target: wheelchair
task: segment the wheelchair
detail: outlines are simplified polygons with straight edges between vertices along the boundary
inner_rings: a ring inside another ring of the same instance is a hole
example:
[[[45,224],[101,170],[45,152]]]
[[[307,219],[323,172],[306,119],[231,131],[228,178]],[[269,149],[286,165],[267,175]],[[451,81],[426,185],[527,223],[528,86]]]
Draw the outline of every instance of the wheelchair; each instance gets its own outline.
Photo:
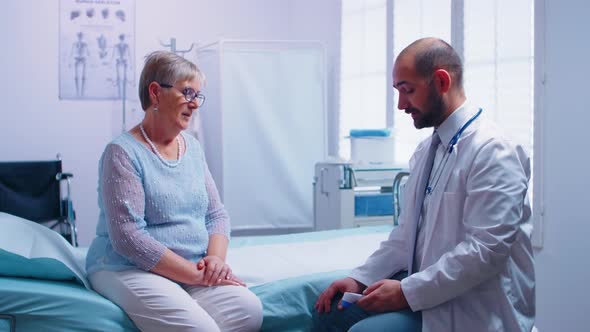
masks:
[[[58,156],[57,160],[41,161],[28,161],[0,162],[0,211],[32,221],[43,224],[59,233],[73,246],[78,246],[75,213],[70,195],[70,180],[74,175],[62,172],[62,163]]]

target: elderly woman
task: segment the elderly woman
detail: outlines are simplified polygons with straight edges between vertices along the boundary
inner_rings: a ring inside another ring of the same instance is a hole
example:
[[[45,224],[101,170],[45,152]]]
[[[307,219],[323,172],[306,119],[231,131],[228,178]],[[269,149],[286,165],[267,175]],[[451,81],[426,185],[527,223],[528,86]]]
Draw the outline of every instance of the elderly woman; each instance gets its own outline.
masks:
[[[139,81],[139,94],[142,106],[146,113],[142,122],[107,145],[99,163],[99,201],[100,213],[96,237],[90,247],[87,258],[87,270],[91,284],[95,290],[121,307],[141,331],[257,331],[262,324],[262,308],[259,299],[235,276],[225,262],[230,230],[229,219],[206,163],[200,143],[194,138],[181,132],[188,127],[193,114],[205,101],[204,95],[200,92],[204,76],[194,64],[172,53],[159,51],[148,55]]]

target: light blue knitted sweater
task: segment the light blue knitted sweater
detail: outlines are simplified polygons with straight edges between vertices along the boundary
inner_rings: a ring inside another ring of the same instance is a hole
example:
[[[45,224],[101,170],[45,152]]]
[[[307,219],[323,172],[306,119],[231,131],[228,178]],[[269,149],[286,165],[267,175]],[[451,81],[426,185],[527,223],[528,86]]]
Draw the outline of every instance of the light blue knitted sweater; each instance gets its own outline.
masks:
[[[181,134],[186,144],[186,151],[178,164],[174,167],[163,163],[154,153],[128,133],[124,133],[106,147],[99,163],[98,201],[100,212],[95,238],[88,251],[86,263],[87,273],[105,269],[118,271],[135,267],[145,270],[151,270],[158,262],[167,248],[187,259],[194,262],[205,256],[210,234],[223,234],[229,238],[230,227],[228,215],[221,201],[204,158],[199,142],[193,136]]]

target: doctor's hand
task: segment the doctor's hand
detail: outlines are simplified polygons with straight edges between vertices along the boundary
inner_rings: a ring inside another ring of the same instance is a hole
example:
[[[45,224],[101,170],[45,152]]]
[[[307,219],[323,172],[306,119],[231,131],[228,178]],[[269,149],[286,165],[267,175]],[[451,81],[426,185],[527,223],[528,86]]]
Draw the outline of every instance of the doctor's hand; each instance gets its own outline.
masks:
[[[380,312],[378,313],[396,311],[401,310],[409,307],[409,306],[401,287],[401,282],[397,280],[391,280],[387,279],[385,280],[381,280],[369,286],[363,293],[364,296],[359,299],[356,303],[358,306],[367,311]]]
[[[202,258],[197,264],[197,270],[204,270],[203,285],[209,286],[221,284],[225,281],[236,281],[233,277],[231,268],[220,258],[217,256],[212,255]],[[237,279],[238,283],[241,283],[241,280]]]
[[[354,279],[347,277],[342,279],[334,281],[328,288],[321,293],[318,299],[315,304],[314,308],[320,313],[329,313],[331,309],[331,302],[335,295],[346,292],[360,293],[365,286]],[[338,305],[339,310],[343,310],[340,302]]]

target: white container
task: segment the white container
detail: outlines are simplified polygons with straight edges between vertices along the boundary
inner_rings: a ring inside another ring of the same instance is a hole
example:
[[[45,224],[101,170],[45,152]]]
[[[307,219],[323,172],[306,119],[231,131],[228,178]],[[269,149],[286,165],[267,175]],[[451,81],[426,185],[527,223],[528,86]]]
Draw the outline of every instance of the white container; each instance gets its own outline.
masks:
[[[356,163],[367,164],[392,164],[394,161],[394,142],[393,137],[386,137],[368,136],[366,137],[349,137],[351,141],[351,160]]]

